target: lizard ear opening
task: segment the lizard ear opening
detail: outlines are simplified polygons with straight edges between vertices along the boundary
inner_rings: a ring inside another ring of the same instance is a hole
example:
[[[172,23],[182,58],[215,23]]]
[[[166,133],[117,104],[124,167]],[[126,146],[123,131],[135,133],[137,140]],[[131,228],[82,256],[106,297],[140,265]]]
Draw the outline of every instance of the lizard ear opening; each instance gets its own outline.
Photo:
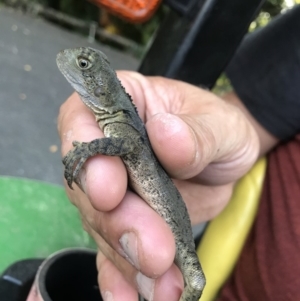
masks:
[[[100,86],[97,86],[94,90],[94,94],[96,97],[105,96],[105,93]]]

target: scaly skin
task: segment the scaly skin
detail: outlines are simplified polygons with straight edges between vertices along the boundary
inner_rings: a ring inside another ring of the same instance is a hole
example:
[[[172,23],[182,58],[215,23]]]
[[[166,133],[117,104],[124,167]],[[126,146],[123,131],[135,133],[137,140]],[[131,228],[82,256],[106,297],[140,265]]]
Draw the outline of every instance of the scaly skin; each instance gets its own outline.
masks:
[[[113,156],[120,156],[124,163],[128,173],[130,187],[145,200],[148,205],[152,208],[164,219],[171,229],[175,239],[176,247],[175,263],[183,274],[185,285],[180,301],[198,301],[205,285],[205,278],[196,253],[189,216],[184,202],[180,194],[170,178],[158,161],[152,149],[144,126],[130,97],[120,83],[106,56],[100,51],[84,47],[64,50],[57,55],[57,64],[62,73],[78,93],[83,101],[93,112],[100,127],[104,131],[105,138],[94,140],[88,143],[73,142],[74,148],[64,157],[63,162],[65,166],[65,177],[71,189],[73,181],[76,182],[79,171],[88,158],[97,154]]]

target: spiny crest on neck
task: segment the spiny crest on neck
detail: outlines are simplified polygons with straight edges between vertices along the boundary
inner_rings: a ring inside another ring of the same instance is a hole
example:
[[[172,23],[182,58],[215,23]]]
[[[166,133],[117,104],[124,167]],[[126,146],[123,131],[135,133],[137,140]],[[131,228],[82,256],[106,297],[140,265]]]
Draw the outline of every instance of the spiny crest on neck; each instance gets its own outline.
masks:
[[[130,94],[128,93],[127,92],[125,88],[122,84],[121,81],[119,81],[122,88],[130,100],[131,103],[136,113],[139,114],[136,106],[134,103],[132,98]]]

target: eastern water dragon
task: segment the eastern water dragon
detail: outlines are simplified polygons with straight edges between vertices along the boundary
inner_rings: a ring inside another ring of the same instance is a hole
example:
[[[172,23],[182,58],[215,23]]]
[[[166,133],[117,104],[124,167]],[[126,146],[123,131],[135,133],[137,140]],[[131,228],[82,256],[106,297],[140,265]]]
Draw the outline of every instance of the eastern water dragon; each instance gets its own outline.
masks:
[[[179,192],[166,172],[157,159],[151,147],[144,124],[140,118],[130,96],[126,92],[118,79],[105,54],[100,51],[90,48],[79,48],[62,50],[57,56],[57,62],[59,69],[79,95],[81,99],[93,112],[98,123],[106,138],[97,139],[87,143],[73,141],[74,148],[64,157],[63,162],[65,166],[65,177],[70,187],[77,177],[80,170],[87,159],[97,154],[101,154],[109,156],[120,156],[127,169],[130,187],[154,210],[164,219],[171,229],[175,239],[176,247],[175,263],[182,273],[186,285],[179,301],[198,301],[205,285],[205,278],[195,250],[190,219],[184,202]]]

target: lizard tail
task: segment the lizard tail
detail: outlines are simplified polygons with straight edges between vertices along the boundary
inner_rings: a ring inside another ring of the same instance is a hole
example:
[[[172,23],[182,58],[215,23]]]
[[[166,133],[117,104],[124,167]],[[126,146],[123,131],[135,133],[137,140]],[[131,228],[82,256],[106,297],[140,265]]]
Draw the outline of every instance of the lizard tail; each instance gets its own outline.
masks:
[[[192,252],[185,252],[181,249],[176,255],[176,263],[183,275],[185,286],[184,290],[181,296],[180,301],[198,301],[201,296],[206,283],[206,279],[201,266],[198,259],[196,252],[190,253]]]

